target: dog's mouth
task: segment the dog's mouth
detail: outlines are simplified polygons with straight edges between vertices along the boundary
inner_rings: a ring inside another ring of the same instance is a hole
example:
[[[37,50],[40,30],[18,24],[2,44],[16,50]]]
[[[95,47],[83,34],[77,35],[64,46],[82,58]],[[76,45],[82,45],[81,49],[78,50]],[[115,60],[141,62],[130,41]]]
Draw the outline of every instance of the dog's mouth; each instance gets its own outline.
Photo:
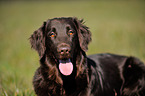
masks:
[[[66,76],[68,76],[72,74],[73,70],[73,65],[70,59],[66,59],[64,60],[59,60],[59,69],[61,73],[62,74]]]

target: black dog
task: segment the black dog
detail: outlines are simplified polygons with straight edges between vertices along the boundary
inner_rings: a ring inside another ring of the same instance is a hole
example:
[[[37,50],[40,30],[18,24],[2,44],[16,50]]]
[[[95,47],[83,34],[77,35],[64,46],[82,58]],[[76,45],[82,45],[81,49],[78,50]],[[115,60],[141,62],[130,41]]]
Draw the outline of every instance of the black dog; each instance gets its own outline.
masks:
[[[34,77],[33,83],[35,91],[38,96],[145,96],[145,67],[143,63],[138,59],[134,57],[130,57],[111,54],[100,54],[92,55],[87,57],[85,53],[87,51],[89,42],[91,41],[91,34],[88,28],[83,24],[83,20],[78,20],[77,18],[73,18],[69,17],[70,18],[57,18],[51,19],[44,23],[39,29],[34,32],[30,38],[30,41],[33,48],[38,51],[40,58],[40,66],[37,70]]]

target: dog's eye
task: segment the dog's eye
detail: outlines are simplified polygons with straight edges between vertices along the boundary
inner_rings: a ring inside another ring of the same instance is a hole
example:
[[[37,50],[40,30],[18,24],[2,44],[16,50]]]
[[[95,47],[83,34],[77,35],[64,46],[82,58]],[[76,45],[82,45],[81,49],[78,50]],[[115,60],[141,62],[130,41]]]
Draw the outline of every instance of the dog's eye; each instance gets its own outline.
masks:
[[[51,32],[50,37],[55,37],[57,35],[53,32]]]
[[[68,33],[69,35],[73,35],[73,31],[71,30],[69,30]]]

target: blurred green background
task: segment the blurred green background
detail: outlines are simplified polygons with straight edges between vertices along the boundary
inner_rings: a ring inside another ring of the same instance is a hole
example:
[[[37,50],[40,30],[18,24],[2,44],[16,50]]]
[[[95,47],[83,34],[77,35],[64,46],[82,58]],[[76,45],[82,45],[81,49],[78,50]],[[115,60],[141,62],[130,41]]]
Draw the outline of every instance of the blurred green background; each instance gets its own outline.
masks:
[[[35,96],[32,85],[32,80],[34,73],[36,69],[39,65],[39,58],[37,52],[31,49],[29,42],[29,38],[33,31],[37,29],[41,26],[43,22],[50,18],[59,17],[63,17],[74,16],[80,19],[84,19],[86,23],[84,24],[91,28],[90,29],[92,33],[92,41],[89,46],[89,50],[86,54],[104,53],[106,52],[118,54],[130,56],[135,56],[139,58],[145,62],[145,1],[139,0],[118,0],[114,1],[110,0],[106,1],[83,1],[85,0],[75,1],[67,0],[61,1],[34,1],[24,1],[15,2],[9,1],[6,2],[2,1],[0,3],[0,96]]]

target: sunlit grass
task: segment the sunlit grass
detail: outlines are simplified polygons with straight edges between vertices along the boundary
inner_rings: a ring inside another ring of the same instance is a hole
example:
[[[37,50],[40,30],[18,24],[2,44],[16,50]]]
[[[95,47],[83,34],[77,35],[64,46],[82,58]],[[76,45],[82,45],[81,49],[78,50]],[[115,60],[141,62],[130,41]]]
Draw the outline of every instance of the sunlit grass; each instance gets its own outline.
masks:
[[[123,1],[86,1],[85,2],[81,1],[59,2],[39,2],[41,1],[35,2],[0,2],[0,96],[35,96],[32,85],[32,81],[33,75],[36,69],[39,65],[39,58],[37,53],[33,49],[32,51],[29,42],[29,37],[32,32],[37,29],[42,25],[43,21],[47,20],[48,18],[59,17],[75,16],[79,18],[83,18],[86,22],[85,24],[89,27],[92,33],[92,41],[89,46],[89,50],[87,54],[103,53],[107,52],[125,55],[131,56],[129,55],[135,56],[139,58],[145,62],[145,17],[145,1]]]

